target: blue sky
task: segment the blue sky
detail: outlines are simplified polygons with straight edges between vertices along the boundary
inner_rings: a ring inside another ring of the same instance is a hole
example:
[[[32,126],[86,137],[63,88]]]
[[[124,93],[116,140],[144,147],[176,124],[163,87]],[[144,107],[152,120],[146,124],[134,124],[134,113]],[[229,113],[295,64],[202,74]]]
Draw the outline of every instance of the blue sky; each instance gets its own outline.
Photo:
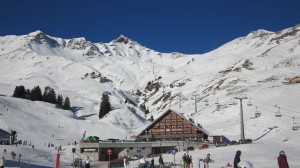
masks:
[[[199,54],[208,52],[238,37],[245,36],[252,31],[259,29],[263,29],[271,31],[279,31],[286,28],[292,27],[300,23],[300,0],[105,0],[35,0],[0,0],[0,36],[9,35],[21,35],[40,30],[49,35],[56,37],[68,38],[83,37],[92,42],[108,42],[116,38],[120,35],[124,35],[152,49],[162,52],[179,52],[187,54]]]

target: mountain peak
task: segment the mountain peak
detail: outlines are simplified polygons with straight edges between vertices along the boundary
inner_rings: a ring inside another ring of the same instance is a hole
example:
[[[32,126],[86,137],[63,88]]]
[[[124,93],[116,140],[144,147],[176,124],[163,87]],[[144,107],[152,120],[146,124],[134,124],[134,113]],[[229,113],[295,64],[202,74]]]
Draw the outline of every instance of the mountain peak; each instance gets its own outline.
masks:
[[[52,37],[49,37],[41,31],[39,30],[36,31],[28,34],[27,39],[29,39],[31,43],[46,44],[52,47],[58,47],[59,45],[59,44],[56,40],[51,38]]]
[[[116,40],[116,42],[127,44],[130,40],[131,41],[129,38],[123,35],[120,35]]]
[[[32,32],[27,35],[30,37],[32,37],[41,36],[39,35],[44,36],[45,35],[42,31],[38,30],[33,32]]]
[[[259,29],[255,31],[253,31],[250,33],[249,33],[247,37],[252,37],[257,38],[258,37],[262,37],[266,35],[274,33],[275,32],[268,31],[263,29]]]

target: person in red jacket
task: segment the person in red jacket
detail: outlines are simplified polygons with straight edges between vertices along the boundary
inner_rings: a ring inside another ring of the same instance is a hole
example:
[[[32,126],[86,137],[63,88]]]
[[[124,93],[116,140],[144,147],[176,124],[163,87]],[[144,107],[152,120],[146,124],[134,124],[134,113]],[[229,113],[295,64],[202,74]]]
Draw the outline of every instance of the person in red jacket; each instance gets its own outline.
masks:
[[[277,159],[279,168],[289,168],[288,161],[287,163],[287,158],[284,151],[280,151],[279,155]]]

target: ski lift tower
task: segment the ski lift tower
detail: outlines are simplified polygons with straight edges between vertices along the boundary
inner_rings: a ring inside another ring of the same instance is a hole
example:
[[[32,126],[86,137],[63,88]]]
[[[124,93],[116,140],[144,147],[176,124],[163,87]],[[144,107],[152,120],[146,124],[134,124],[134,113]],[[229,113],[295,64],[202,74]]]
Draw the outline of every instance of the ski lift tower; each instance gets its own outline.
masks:
[[[240,120],[241,134],[241,140],[243,144],[245,141],[244,127],[243,114],[243,110],[242,101],[243,99],[247,99],[247,97],[241,97],[243,96],[239,97],[234,97],[234,99],[239,99],[240,101]]]

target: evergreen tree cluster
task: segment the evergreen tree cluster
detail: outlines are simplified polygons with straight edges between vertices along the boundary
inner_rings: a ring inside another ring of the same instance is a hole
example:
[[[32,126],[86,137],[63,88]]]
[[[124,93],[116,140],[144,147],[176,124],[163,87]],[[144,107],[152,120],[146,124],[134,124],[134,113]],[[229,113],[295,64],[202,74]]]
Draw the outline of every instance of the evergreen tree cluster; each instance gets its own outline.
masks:
[[[103,94],[101,100],[100,108],[99,113],[99,119],[103,118],[104,116],[112,110],[109,97],[107,94]]]
[[[39,86],[35,86],[34,88],[30,90],[25,88],[24,86],[20,85],[21,86],[16,86],[14,92],[12,96],[14,97],[31,100],[34,101],[42,101],[47,102],[53,104],[55,104],[55,107],[60,109],[69,110],[71,109],[70,102],[69,98],[67,96],[64,100],[62,95],[58,95],[56,96],[54,89],[48,86],[47,85],[44,89],[43,95]]]

